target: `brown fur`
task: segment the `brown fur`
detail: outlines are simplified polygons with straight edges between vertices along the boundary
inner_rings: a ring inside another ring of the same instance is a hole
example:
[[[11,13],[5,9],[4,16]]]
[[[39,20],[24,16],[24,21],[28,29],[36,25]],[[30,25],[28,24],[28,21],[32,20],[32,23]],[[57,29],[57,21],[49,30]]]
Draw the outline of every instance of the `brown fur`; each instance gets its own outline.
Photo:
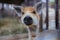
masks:
[[[27,12],[31,12],[32,14],[34,16],[32,17],[37,16],[38,20],[40,20],[40,16],[37,12],[36,9],[37,8],[32,7],[28,6],[30,7],[26,7],[22,8],[22,12],[25,12],[23,13]],[[33,14],[32,12],[35,11],[36,13],[37,14]]]

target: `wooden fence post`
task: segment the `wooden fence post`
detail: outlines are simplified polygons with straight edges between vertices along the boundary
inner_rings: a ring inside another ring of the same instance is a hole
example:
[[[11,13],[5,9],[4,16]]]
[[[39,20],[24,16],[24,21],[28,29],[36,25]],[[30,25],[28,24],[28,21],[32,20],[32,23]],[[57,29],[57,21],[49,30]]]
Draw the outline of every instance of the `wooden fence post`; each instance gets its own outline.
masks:
[[[40,25],[40,29],[39,27],[41,33],[43,30],[43,20],[42,16],[43,16],[41,12],[40,19],[40,23],[39,21]]]

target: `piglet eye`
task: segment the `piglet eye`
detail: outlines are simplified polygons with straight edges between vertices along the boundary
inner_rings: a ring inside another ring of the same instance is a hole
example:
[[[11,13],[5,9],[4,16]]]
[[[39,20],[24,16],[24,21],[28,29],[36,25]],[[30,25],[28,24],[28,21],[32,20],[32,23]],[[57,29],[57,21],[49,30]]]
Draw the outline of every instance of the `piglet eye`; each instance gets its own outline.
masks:
[[[31,13],[36,14],[36,12],[34,11]]]
[[[24,12],[21,13],[24,15]]]

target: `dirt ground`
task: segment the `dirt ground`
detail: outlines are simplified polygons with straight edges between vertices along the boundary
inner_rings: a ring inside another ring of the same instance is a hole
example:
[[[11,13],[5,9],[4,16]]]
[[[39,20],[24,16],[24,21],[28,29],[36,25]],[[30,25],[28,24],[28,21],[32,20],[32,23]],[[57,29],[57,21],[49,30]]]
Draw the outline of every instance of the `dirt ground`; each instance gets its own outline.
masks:
[[[40,33],[38,38],[36,39],[39,40],[60,40],[60,30],[48,30],[44,31]],[[20,36],[22,35],[18,34],[16,35],[12,36],[14,35],[5,36],[1,36],[0,39],[0,40],[28,40],[28,38],[23,38],[21,39]],[[32,39],[34,40],[34,38]]]

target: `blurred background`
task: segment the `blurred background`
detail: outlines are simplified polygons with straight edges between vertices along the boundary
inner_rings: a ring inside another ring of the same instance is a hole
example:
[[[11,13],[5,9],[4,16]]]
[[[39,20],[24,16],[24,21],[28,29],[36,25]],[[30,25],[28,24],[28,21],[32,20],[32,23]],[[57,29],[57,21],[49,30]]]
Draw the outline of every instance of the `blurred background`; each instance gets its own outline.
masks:
[[[16,13],[13,7],[13,6],[32,6],[38,2],[41,1],[41,0],[2,0],[2,1],[0,1],[0,36],[7,36],[8,35],[24,34],[25,33],[26,34],[27,33],[27,29],[26,28],[25,25],[22,24],[22,23],[19,22],[17,19]],[[50,23],[49,26],[51,26],[50,29],[54,29],[54,28],[51,28],[53,26],[53,27],[55,27],[55,21],[53,21],[55,19],[55,0],[49,0],[49,5],[48,6],[49,6],[49,21],[51,21],[49,22]],[[44,5],[44,9],[43,9],[44,11],[43,11],[43,15],[44,17],[46,16],[46,0],[42,0]],[[59,0],[59,15],[60,15],[60,0]],[[43,18],[44,19],[44,18]],[[60,19],[59,20],[60,20]],[[51,22],[52,22],[52,23]],[[45,25],[44,26],[45,26]]]

